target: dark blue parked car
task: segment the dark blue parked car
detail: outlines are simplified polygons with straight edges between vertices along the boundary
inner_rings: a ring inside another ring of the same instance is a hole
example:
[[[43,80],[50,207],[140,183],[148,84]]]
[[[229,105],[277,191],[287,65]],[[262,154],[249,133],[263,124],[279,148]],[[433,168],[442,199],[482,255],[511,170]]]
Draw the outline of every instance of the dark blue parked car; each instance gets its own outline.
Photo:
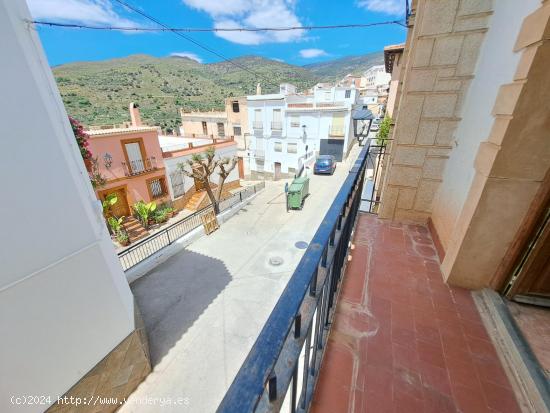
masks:
[[[320,155],[317,159],[314,165],[314,174],[328,174],[332,175],[336,167],[336,161],[334,156],[328,155]]]

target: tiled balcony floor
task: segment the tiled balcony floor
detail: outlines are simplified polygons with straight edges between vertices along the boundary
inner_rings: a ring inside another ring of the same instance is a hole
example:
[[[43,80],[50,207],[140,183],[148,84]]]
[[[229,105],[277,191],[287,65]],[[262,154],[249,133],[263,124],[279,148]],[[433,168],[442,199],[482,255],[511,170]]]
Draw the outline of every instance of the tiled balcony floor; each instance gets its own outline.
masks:
[[[371,215],[361,214],[358,219],[351,259],[346,272],[311,411],[315,413],[370,412],[436,412],[520,412],[511,387],[469,292],[459,288],[450,288],[443,282],[434,246],[427,228],[423,226],[394,224],[382,221]]]

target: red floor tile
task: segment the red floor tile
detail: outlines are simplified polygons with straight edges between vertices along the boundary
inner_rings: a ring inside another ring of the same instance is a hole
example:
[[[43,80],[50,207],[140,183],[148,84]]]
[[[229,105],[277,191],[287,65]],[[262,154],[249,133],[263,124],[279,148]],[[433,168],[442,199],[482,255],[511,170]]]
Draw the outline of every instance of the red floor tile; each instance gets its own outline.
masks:
[[[415,412],[437,413],[514,412],[519,411],[515,397],[469,291],[446,286],[439,268],[439,263],[429,232],[425,226],[395,224],[382,221],[371,215],[359,215],[351,261],[346,271],[332,329],[311,411],[317,413],[374,412]]]

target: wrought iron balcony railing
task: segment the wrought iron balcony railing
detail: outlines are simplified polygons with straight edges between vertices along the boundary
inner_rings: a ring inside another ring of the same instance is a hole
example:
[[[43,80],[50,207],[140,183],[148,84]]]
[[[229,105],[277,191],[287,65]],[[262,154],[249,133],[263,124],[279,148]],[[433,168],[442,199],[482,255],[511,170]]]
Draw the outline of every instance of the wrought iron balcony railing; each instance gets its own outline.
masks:
[[[282,130],[282,122],[278,122],[274,121],[272,122],[271,123],[271,129],[274,130],[278,130],[276,131]]]
[[[219,413],[271,412],[280,410],[286,397],[291,412],[303,412],[308,411],[312,398],[335,307],[338,288],[345,269],[352,231],[358,211],[367,162],[368,150],[367,145],[361,152],[288,283],[251,350],[218,408]]]
[[[253,129],[263,129],[263,122],[261,121],[253,121]]]
[[[124,172],[125,176],[133,176],[152,171],[157,169],[156,158],[154,157],[149,157],[147,158],[125,162],[126,161],[121,162]]]

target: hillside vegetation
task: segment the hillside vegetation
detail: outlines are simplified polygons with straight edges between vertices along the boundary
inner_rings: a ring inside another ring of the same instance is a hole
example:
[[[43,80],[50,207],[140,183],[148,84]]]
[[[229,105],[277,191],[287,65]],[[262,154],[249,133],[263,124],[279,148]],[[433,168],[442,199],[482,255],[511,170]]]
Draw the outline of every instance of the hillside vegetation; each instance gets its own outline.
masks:
[[[373,65],[379,65],[384,63],[384,56],[383,52],[376,52],[358,56],[349,56],[337,59],[302,66],[315,75],[327,80],[334,80],[339,79],[350,73],[358,75]]]
[[[158,125],[165,129],[176,128],[180,123],[178,108],[182,107],[191,110],[221,110],[225,97],[246,95],[255,93],[257,82],[261,83],[263,93],[276,92],[278,83],[287,82],[295,84],[302,91],[320,81],[336,79],[348,73],[351,66],[364,70],[370,66],[363,67],[364,59],[344,65],[341,58],[331,66],[328,62],[315,66],[299,67],[255,56],[244,56],[234,61],[261,75],[259,80],[254,74],[241,70],[227,62],[201,64],[191,59],[174,57],[158,58],[146,55],[135,55],[124,58],[94,62],[79,62],[54,67],[53,72],[68,113],[87,125],[100,125],[119,124],[129,119],[128,104],[132,101],[139,103],[143,121],[150,125]]]

